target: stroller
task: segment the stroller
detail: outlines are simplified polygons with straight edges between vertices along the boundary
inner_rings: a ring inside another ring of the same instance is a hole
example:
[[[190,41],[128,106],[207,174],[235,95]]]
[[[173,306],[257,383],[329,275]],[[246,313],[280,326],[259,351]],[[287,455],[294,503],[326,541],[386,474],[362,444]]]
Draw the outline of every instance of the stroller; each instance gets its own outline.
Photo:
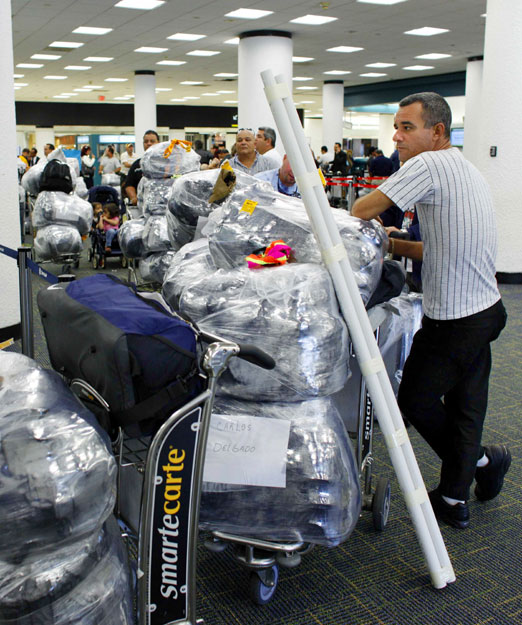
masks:
[[[106,249],[105,233],[96,227],[94,223],[89,234],[91,245],[88,254],[88,261],[91,262],[94,269],[104,268],[107,256],[120,258],[122,268],[126,268],[128,264],[128,260],[124,255],[120,248],[117,235],[113,240],[110,253]],[[109,203],[113,203],[120,207],[120,224],[121,226],[122,214],[119,196],[117,190],[111,186],[101,185],[92,187],[89,191],[88,200],[91,204],[99,203],[103,206]]]

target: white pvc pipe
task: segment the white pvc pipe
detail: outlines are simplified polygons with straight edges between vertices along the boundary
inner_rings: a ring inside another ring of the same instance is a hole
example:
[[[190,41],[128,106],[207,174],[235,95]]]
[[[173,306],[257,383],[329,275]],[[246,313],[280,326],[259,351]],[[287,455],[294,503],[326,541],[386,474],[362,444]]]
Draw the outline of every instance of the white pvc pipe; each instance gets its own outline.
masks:
[[[291,98],[291,93],[282,76],[274,78],[270,69],[261,73],[268,101],[302,196],[304,204],[326,265],[331,275],[342,313],[347,323],[361,369],[364,375],[389,452],[392,462],[429,569],[433,585],[440,589],[456,579],[412,449],[395,397],[342,241],[325,194],[300,122]]]

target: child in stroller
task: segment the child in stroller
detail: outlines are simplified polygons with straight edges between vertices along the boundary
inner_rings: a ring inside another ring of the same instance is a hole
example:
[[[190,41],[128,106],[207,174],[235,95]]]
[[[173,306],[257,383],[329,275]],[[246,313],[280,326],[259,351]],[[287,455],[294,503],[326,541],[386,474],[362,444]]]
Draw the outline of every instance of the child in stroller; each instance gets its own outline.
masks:
[[[112,243],[118,231],[120,219],[119,216],[119,210],[117,205],[113,203],[108,203],[103,207],[103,211],[99,218],[97,225],[97,229],[101,231],[105,234],[105,252],[110,254],[112,250]]]
[[[122,268],[127,266],[127,260],[121,251],[118,241],[117,234],[120,223],[120,219],[119,199],[116,192],[112,187],[102,186],[92,187],[89,191],[89,200],[93,206],[94,217],[93,224],[90,234],[91,242],[91,247],[89,251],[89,261],[92,261],[92,265],[94,269],[103,268],[105,264],[105,260],[107,256],[120,256]]]

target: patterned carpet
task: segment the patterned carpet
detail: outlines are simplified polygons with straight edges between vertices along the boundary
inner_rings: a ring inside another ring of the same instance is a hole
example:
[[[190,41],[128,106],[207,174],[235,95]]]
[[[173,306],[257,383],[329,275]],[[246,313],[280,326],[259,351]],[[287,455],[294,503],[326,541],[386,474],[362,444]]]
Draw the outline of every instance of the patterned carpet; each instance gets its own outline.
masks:
[[[209,625],[514,625],[522,623],[522,555],[520,550],[522,521],[521,462],[522,420],[522,285],[503,285],[501,290],[509,316],[507,327],[494,345],[489,410],[483,442],[506,442],[513,452],[513,463],[501,494],[496,500],[486,503],[470,500],[471,527],[463,532],[443,525],[441,529],[457,578],[455,583],[442,590],[435,590],[430,582],[426,566],[379,431],[374,436],[374,475],[389,477],[392,483],[392,505],[388,525],[382,534],[373,530],[370,512],[364,512],[353,534],[343,545],[332,549],[317,548],[303,558],[300,567],[281,570],[277,592],[272,602],[263,607],[253,605],[248,598],[248,571],[242,568],[229,553],[214,554],[201,547],[198,564],[198,616]],[[437,458],[415,432],[409,430],[413,446],[428,489],[436,485],[439,466]],[[38,318],[35,314],[35,357],[42,364],[50,366]],[[116,259],[110,259],[106,270],[127,277]],[[35,278],[34,291],[46,285]],[[61,268],[48,266],[49,271],[57,274]]]

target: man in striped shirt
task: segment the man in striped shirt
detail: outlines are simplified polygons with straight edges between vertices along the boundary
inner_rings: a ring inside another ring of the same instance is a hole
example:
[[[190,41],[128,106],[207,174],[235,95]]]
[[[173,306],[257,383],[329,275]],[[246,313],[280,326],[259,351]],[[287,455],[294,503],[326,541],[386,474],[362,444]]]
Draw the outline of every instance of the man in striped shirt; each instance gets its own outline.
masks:
[[[436,93],[419,93],[404,98],[395,117],[395,140],[403,167],[370,194],[356,201],[351,214],[364,219],[372,219],[394,204],[404,211],[416,206],[423,242],[413,242],[390,239],[390,251],[423,261],[422,278],[424,293],[422,328],[415,335],[410,355],[405,365],[398,400],[403,414],[416,428],[442,460],[440,483],[429,495],[436,517],[462,530],[469,525],[468,497],[472,481],[476,480],[475,494],[481,502],[494,498],[502,488],[504,476],[510,466],[511,454],[504,445],[481,446],[483,423],[486,415],[491,358],[490,343],[498,337],[506,322],[506,314],[495,279],[495,261],[497,245],[494,211],[488,185],[480,173],[450,142],[451,112],[446,101]]]

